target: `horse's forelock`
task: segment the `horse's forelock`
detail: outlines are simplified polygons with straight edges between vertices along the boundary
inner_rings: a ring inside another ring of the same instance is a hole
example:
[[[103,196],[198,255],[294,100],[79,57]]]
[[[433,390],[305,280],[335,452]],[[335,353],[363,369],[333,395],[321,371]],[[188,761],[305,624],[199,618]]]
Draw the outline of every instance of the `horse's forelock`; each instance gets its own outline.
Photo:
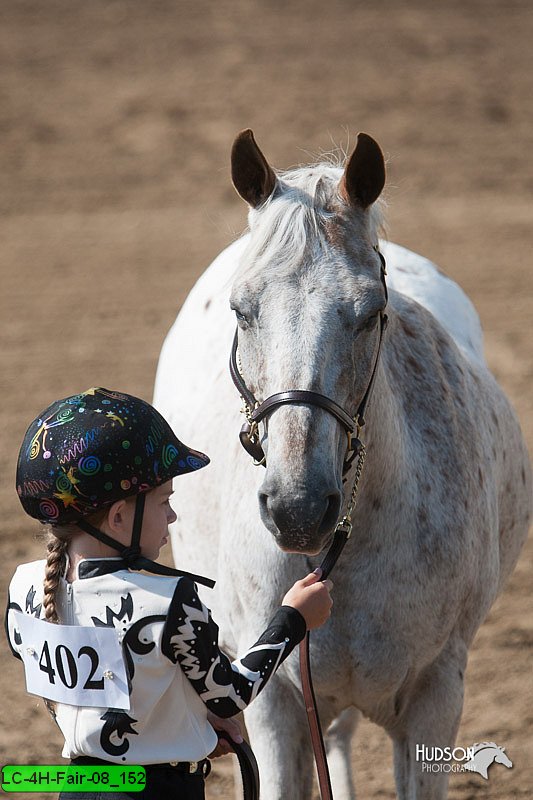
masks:
[[[279,262],[288,270],[299,265],[314,239],[323,241],[326,247],[326,223],[336,217],[341,199],[337,188],[344,172],[342,167],[324,163],[299,168],[278,174],[278,190],[258,209],[251,209],[249,217],[251,239],[242,263],[246,268]],[[384,229],[383,200],[378,200],[364,214],[371,242],[377,242]]]

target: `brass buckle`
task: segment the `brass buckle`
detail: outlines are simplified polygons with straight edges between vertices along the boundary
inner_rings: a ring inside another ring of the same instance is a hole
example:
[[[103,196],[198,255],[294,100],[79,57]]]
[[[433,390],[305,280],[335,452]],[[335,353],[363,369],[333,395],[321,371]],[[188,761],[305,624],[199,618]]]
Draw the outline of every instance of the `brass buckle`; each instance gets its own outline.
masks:
[[[189,774],[193,774],[197,772],[198,768],[198,762],[194,761],[189,763]]]
[[[335,532],[342,533],[346,536],[346,539],[350,538],[352,530],[352,521],[348,516],[344,516],[342,520],[338,523],[336,527]]]

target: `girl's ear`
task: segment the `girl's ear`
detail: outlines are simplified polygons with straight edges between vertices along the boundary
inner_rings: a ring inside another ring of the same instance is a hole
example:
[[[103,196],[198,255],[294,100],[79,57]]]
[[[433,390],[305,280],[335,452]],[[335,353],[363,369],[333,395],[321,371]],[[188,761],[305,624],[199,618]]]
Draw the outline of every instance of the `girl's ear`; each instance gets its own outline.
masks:
[[[121,533],[127,530],[129,524],[131,529],[132,523],[130,505],[127,499],[123,500],[120,500],[112,504],[109,509],[106,517],[104,521],[112,532],[117,533]]]

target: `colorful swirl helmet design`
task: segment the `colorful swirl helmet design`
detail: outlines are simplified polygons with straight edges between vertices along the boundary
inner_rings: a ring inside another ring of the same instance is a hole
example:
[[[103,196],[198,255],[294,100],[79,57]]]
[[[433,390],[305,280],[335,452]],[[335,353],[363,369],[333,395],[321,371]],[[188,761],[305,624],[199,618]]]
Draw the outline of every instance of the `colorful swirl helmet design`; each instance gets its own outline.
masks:
[[[178,439],[165,419],[148,403],[133,396],[100,388],[91,388],[85,392],[54,402],[35,419],[28,428],[20,450],[17,468],[17,491],[25,512],[38,520],[60,525],[75,521],[122,498],[153,488],[177,476],[202,468],[210,462],[207,456],[186,446]]]

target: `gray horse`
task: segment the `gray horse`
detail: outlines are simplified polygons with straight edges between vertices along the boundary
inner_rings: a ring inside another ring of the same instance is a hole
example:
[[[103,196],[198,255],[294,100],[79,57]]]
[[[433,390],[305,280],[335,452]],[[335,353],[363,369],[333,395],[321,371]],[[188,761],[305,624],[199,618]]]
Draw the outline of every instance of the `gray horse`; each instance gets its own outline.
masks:
[[[175,481],[177,521],[173,530],[174,556],[180,566],[218,577],[216,591],[204,597],[220,625],[225,647],[235,655],[253,641],[292,582],[315,566],[350,495],[355,464],[342,482],[347,443],[345,428],[326,410],[306,404],[277,407],[259,426],[267,468],[255,467],[239,443],[239,400],[226,367],[236,324],[242,378],[260,401],[281,390],[311,390],[329,397],[353,416],[366,389],[377,357],[381,315],[387,305],[377,248],[382,217],[380,199],[385,173],[381,149],[363,133],[345,167],[320,164],[276,175],[247,130],[238,136],[232,152],[233,183],[250,207],[249,232],[220,255],[192,291],[164,345],[158,369],[155,401],[181,437],[209,453],[213,464],[201,473]],[[427,260],[384,241],[379,246],[388,261],[388,317],[365,426],[360,434],[367,449],[351,537],[334,572],[334,606],[331,620],[312,637],[312,663],[321,719],[328,730],[328,749],[335,800],[355,797],[349,753],[351,738],[361,713],[385,729],[392,740],[398,798],[442,800],[447,794],[447,773],[423,773],[415,759],[416,745],[453,747],[460,721],[467,654],[475,634],[513,568],[527,534],[531,510],[531,474],[528,456],[515,414],[485,364],[478,317],[462,291]],[[302,701],[297,657],[293,654],[245,715],[251,743],[260,764],[263,800],[310,800],[313,759]]]

